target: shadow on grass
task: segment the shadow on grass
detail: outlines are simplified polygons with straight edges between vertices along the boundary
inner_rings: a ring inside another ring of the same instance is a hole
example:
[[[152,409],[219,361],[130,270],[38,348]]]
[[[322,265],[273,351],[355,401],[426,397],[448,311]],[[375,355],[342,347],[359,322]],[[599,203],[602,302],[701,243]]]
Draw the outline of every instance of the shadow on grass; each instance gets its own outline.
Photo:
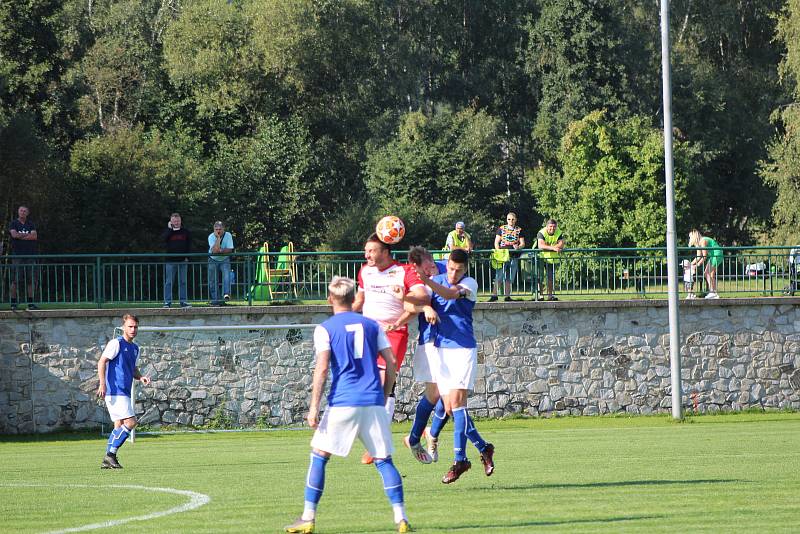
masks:
[[[520,490],[543,489],[580,489],[584,488],[588,489],[613,487],[646,486],[682,485],[689,484],[720,484],[741,483],[746,481],[739,479],[692,479],[688,480],[649,480],[582,483],[573,484],[569,483],[547,484],[513,485],[493,485],[489,487],[475,489],[486,491],[505,490],[511,490],[516,491]]]
[[[427,527],[425,530],[444,530],[448,531],[461,530],[507,529],[530,527],[549,527],[588,524],[605,524],[644,520],[659,519],[663,519],[668,516],[662,515],[629,515],[627,516],[622,516],[576,519],[554,520],[532,521],[487,525],[451,525],[446,528]]]
[[[111,425],[104,427],[102,434],[99,428],[91,431],[63,431],[40,434],[10,434],[0,435],[0,443],[36,443],[68,441],[95,441],[107,439],[111,429]],[[136,440],[143,439],[152,440],[161,437],[156,435],[140,436],[137,433]]]

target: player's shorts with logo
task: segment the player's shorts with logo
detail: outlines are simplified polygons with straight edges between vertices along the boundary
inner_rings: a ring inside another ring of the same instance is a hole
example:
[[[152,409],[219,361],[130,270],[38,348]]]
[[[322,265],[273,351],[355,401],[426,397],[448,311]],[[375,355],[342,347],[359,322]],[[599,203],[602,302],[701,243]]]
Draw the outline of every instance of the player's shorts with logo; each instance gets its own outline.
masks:
[[[135,417],[135,414],[132,400],[130,397],[122,395],[107,395],[105,398],[105,402],[111,419],[115,421]]]
[[[441,393],[445,394],[451,390],[458,389],[473,390],[475,380],[477,373],[477,348],[449,348],[439,347],[440,367],[438,371],[437,384]]]
[[[311,442],[311,447],[339,456],[348,456],[355,438],[358,438],[372,457],[377,458],[386,458],[392,454],[393,448],[389,417],[384,406],[340,406],[328,407],[322,417]]]

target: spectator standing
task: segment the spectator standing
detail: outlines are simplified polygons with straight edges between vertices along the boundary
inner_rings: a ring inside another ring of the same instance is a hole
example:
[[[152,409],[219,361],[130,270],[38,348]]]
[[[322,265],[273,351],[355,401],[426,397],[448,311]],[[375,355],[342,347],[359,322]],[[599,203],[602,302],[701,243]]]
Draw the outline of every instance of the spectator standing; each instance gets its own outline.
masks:
[[[213,231],[208,237],[209,252],[208,269],[208,282],[211,305],[223,305],[230,299],[231,287],[231,270],[230,257],[219,255],[232,253],[234,249],[233,239],[230,233],[225,231],[224,224],[220,221],[214,222]],[[222,299],[220,299],[218,282],[220,275],[222,286]]]
[[[174,278],[177,272],[178,278],[180,307],[185,308],[191,307],[187,298],[187,283],[188,257],[176,257],[172,256],[166,258],[165,267],[164,300],[164,308],[170,308],[172,303],[172,290]],[[187,254],[191,252],[191,235],[188,229],[182,226],[182,219],[180,213],[173,213],[170,217],[167,228],[161,235],[161,241],[165,244],[167,254]]]
[[[547,301],[555,301],[559,300],[554,296],[554,281],[555,265],[558,256],[564,247],[564,237],[560,229],[557,228],[557,221],[554,219],[549,219],[544,227],[537,233],[537,246],[541,250],[540,255],[542,262],[540,266],[540,272],[539,281],[541,295],[541,286],[542,274],[546,275],[547,295]]]
[[[446,240],[445,249],[449,251],[460,249],[464,250],[468,253],[471,253],[474,247],[470,235],[465,230],[465,222],[460,221],[455,224],[455,229],[449,233]]]
[[[717,286],[717,269],[723,260],[723,253],[721,248],[717,242],[712,238],[706,236],[702,236],[698,229],[693,229],[689,235],[689,246],[697,248],[697,256],[691,261],[691,267],[704,266],[704,276],[708,284],[709,292],[705,297],[707,299],[718,299]]]
[[[9,227],[12,261],[11,278],[9,290],[12,310],[16,310],[18,305],[18,286],[20,282],[27,288],[27,294],[28,310],[34,310],[38,309],[33,300],[36,283],[36,258],[21,258],[12,256],[29,256],[38,254],[38,233],[35,225],[28,218],[31,209],[22,204],[18,209],[18,217],[11,222]]]
[[[514,212],[508,212],[506,219],[507,224],[501,225],[498,229],[495,237],[494,248],[497,250],[509,250],[509,261],[504,262],[501,267],[495,271],[495,280],[494,289],[489,301],[497,301],[500,283],[504,283],[504,292],[505,296],[504,301],[512,301],[511,294],[511,288],[512,282],[516,277],[518,269],[519,258],[522,253],[517,250],[525,248],[525,240],[522,235],[522,229],[516,225],[517,217]]]

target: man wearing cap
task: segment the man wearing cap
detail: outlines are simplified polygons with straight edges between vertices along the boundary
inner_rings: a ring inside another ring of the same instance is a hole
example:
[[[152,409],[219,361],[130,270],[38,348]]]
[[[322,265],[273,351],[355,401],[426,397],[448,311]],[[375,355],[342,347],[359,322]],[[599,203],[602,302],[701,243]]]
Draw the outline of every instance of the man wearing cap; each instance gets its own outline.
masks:
[[[460,221],[455,224],[455,229],[448,234],[445,247],[446,250],[462,249],[469,253],[471,253],[473,249],[473,245],[469,234],[465,232],[465,222]]]

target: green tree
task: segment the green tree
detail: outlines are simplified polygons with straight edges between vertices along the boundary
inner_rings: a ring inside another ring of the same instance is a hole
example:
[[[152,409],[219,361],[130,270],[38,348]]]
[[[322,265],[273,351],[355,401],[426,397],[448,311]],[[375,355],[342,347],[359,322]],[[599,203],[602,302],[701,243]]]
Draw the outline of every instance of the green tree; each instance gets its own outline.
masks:
[[[530,76],[536,80],[538,106],[533,133],[533,139],[540,157],[552,158],[558,149],[558,144],[569,123],[579,119],[594,109],[606,108],[612,116],[624,116],[633,97],[627,65],[622,31],[625,26],[618,10],[612,2],[598,2],[594,0],[542,0],[539,15],[531,22],[526,61],[526,68]]]
[[[371,151],[366,162],[366,186],[371,197],[385,210],[391,211],[404,204],[426,204],[443,205],[449,202],[459,202],[465,211],[482,211],[501,201],[501,196],[505,191],[505,182],[499,174],[502,156],[498,120],[484,112],[465,109],[458,112],[440,112],[431,117],[419,112],[409,113],[404,117],[396,139],[385,146]]]
[[[760,165],[760,172],[766,184],[774,188],[776,193],[776,200],[772,208],[773,226],[767,234],[768,244],[797,245],[800,241],[800,0],[789,0],[780,18],[778,26],[778,37],[786,47],[786,54],[780,65],[780,71],[784,83],[792,92],[794,101],[774,111],[774,119],[781,127],[781,134],[770,143],[768,156]]]
[[[648,247],[665,245],[665,202],[663,136],[660,130],[653,128],[647,118],[638,116],[627,119],[610,120],[605,111],[594,111],[581,120],[572,123],[563,137],[558,155],[558,164],[563,173],[553,168],[541,167],[531,173],[529,184],[538,201],[538,209],[543,216],[556,218],[567,236],[569,247]],[[696,172],[702,154],[692,144],[678,140],[674,146],[675,178],[675,199],[678,228],[685,228],[693,210],[702,210],[703,206],[688,201],[704,197],[701,175]]]
[[[257,247],[262,241],[279,242],[293,241],[301,245],[308,244],[322,229],[316,226],[317,199],[323,182],[313,172],[313,153],[312,142],[307,128],[299,118],[286,121],[271,118],[265,120],[258,126],[254,135],[229,141],[222,140],[209,164],[206,198],[211,211],[237,231],[242,248]]]
[[[170,213],[177,211],[183,214],[188,227],[195,229],[210,224],[196,215],[198,202],[202,198],[203,168],[196,158],[199,150],[192,138],[171,133],[147,132],[140,125],[131,129],[119,128],[107,134],[76,143],[71,154],[72,176],[67,188],[71,207],[75,212],[75,224],[71,232],[65,232],[64,239],[76,250],[90,250],[94,252],[138,252],[161,251],[162,247],[154,240],[163,229]]]

